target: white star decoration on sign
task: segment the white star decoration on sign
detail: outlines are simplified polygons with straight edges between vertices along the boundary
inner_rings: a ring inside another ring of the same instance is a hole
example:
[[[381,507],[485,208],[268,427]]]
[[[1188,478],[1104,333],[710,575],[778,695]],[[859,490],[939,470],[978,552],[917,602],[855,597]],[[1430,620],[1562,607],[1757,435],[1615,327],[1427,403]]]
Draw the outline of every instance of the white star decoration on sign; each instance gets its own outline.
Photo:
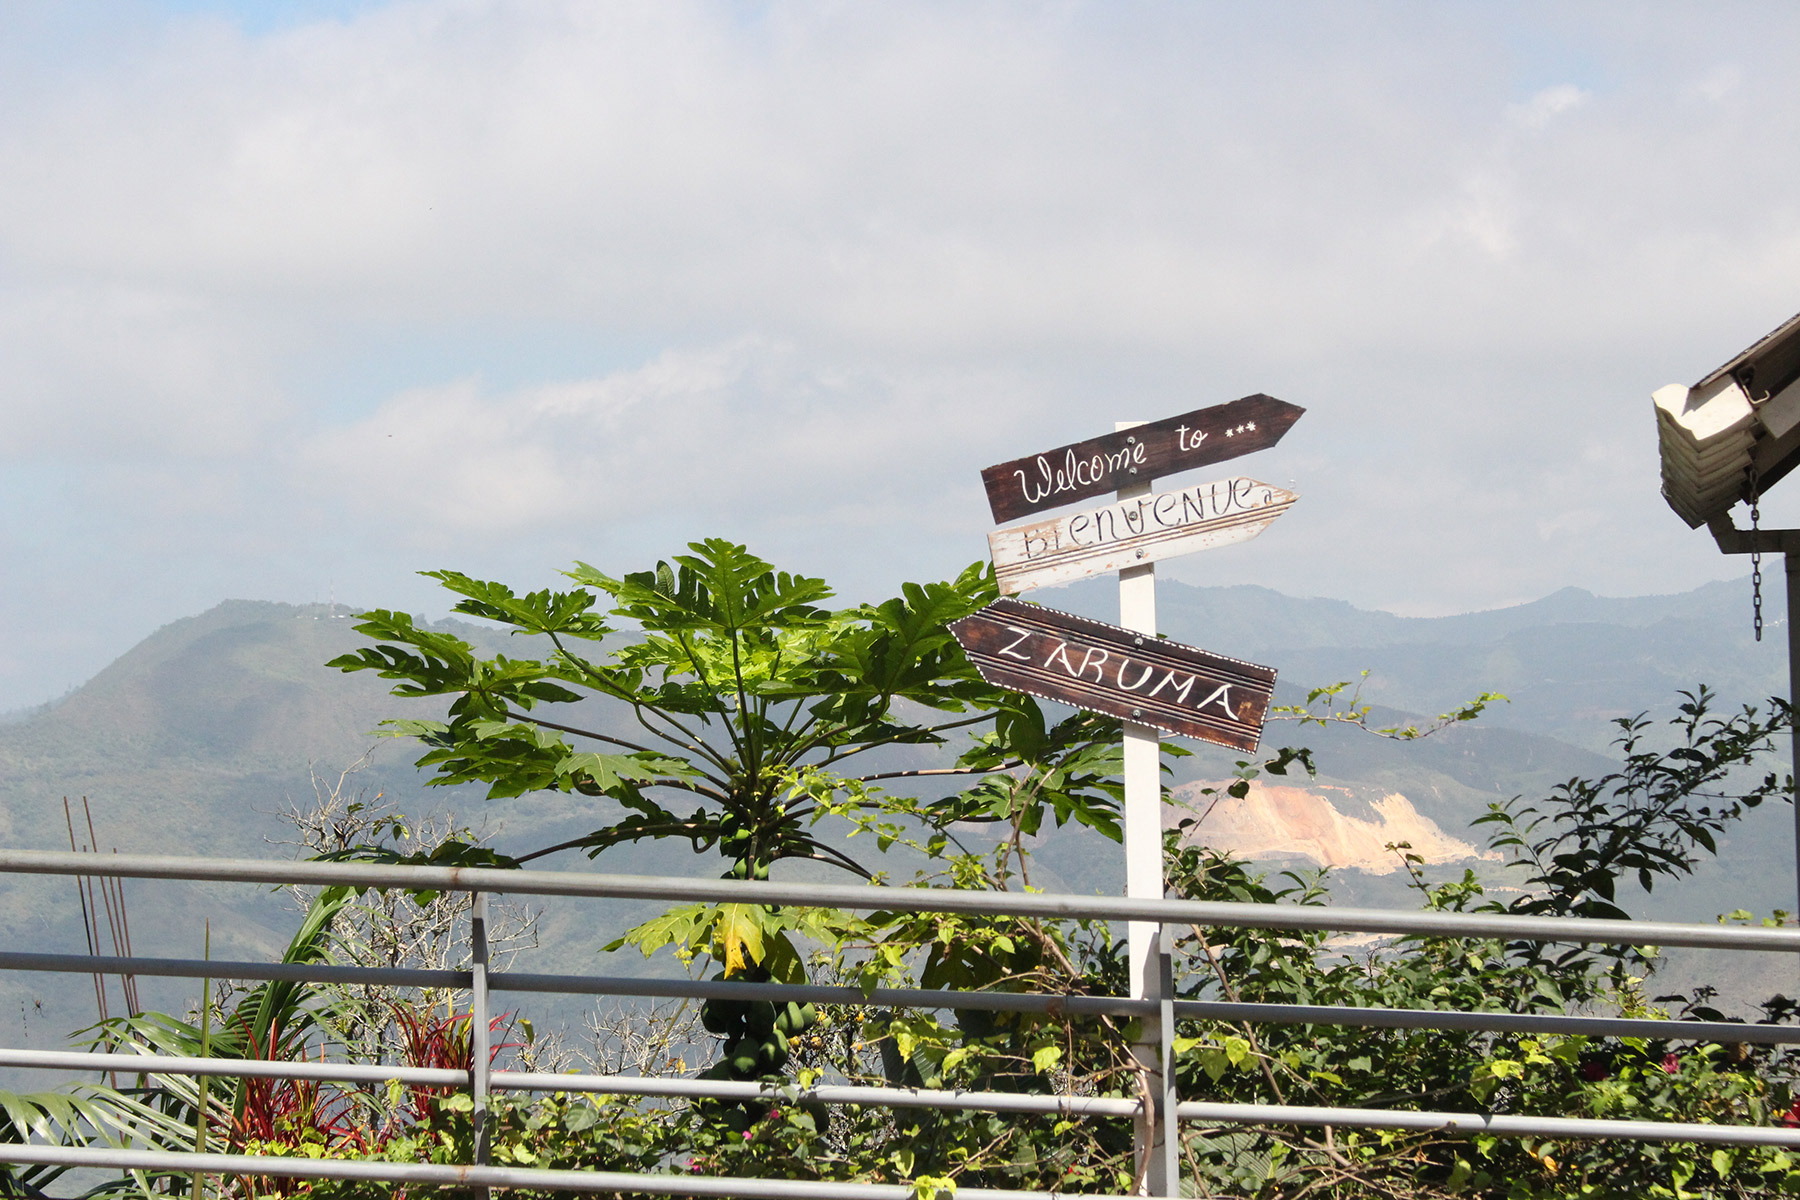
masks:
[[[1253,421],[1233,428],[1228,428],[1224,431],[1225,437],[1232,437],[1242,433],[1254,431],[1256,427]]]

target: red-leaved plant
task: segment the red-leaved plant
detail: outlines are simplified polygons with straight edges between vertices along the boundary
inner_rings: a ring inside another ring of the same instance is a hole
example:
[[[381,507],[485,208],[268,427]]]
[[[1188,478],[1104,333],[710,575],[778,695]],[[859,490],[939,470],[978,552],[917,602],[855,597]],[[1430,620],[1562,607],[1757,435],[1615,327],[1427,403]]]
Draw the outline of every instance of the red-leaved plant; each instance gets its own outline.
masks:
[[[439,1016],[433,1011],[394,1003],[391,1007],[393,1020],[400,1034],[402,1061],[406,1066],[471,1071],[473,1065],[472,1012]],[[412,1121],[429,1121],[438,1114],[440,1099],[462,1089],[450,1086],[412,1085],[407,1088]],[[494,1016],[488,1024],[491,1038],[506,1027],[513,1014],[508,1013]],[[496,1042],[490,1045],[490,1066],[504,1050],[516,1048],[520,1043]]]
[[[277,1154],[311,1145],[331,1154],[378,1155],[395,1139],[415,1126],[443,1119],[442,1101],[464,1089],[454,1085],[407,1085],[404,1103],[372,1125],[362,1117],[372,1110],[351,1091],[318,1081],[249,1077],[243,1081],[240,1110],[233,1123],[232,1150]],[[473,1061],[470,1013],[444,1013],[394,1002],[389,1009],[400,1039],[399,1050],[403,1066],[470,1071]],[[272,1026],[267,1039],[259,1039],[247,1024],[243,1032],[247,1057],[275,1061],[300,1062],[309,1058],[304,1036],[284,1036],[279,1025]],[[288,1196],[313,1190],[312,1182],[257,1176],[238,1179],[240,1195]],[[490,1034],[499,1035],[513,1014],[502,1014],[489,1021]],[[516,1048],[520,1043],[500,1042],[490,1046],[490,1065],[504,1050]],[[324,1046],[319,1047],[319,1060],[324,1061]]]

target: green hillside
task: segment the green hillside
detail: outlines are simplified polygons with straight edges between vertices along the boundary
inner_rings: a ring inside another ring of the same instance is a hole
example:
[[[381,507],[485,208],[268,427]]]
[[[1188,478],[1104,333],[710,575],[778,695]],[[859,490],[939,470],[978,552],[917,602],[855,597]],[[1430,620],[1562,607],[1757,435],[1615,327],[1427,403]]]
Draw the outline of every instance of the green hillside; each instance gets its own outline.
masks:
[[[102,850],[190,855],[290,856],[292,831],[279,814],[312,801],[311,771],[331,777],[370,753],[353,786],[394,799],[409,813],[451,809],[502,848],[521,853],[595,828],[613,815],[598,802],[552,794],[489,804],[477,790],[422,789],[409,744],[369,736],[383,717],[428,715],[430,704],[395,699],[369,674],[344,675],[321,665],[358,643],[342,608],[234,601],[159,630],[61,702],[0,727],[0,836],[15,847],[68,848],[62,797],[91,799]],[[1268,743],[1303,742],[1316,748],[1324,782],[1400,792],[1446,831],[1471,840],[1465,825],[1495,800],[1540,793],[1569,776],[1605,771],[1610,716],[1669,706],[1676,689],[1705,681],[1742,700],[1786,690],[1783,630],[1761,646],[1750,640],[1743,587],[1718,584],[1683,595],[1612,600],[1568,590],[1529,605],[1450,618],[1410,619],[1254,588],[1196,588],[1165,582],[1158,593],[1162,628],[1171,637],[1279,667],[1283,703],[1299,699],[1303,687],[1371,672],[1365,695],[1395,713],[1434,713],[1486,689],[1514,697],[1476,725],[1414,744],[1389,743],[1352,730],[1271,726]],[[213,921],[215,957],[266,954],[287,940],[293,917],[284,898],[243,887],[128,884],[133,939],[140,954],[199,954],[204,921]],[[1722,842],[1721,861],[1684,886],[1639,906],[1644,913],[1702,920],[1733,907],[1793,907],[1793,818],[1787,809],[1761,814]],[[11,945],[79,952],[85,949],[72,882],[17,878],[0,881],[0,914]],[[15,976],[0,993],[0,1021],[18,1020],[20,1044],[51,1044],[94,1007],[89,980]],[[1117,849],[1086,832],[1056,831],[1041,839],[1039,884],[1080,891],[1116,891],[1123,879]],[[547,916],[534,969],[591,968],[595,945],[640,910],[562,904]],[[600,870],[682,874],[697,868],[684,844],[609,850]],[[1111,619],[1115,595],[1102,583],[1038,593],[1041,602]],[[1405,903],[1396,879],[1347,871],[1336,885],[1342,902]],[[1175,782],[1224,776],[1236,755],[1208,747],[1182,763]],[[180,987],[159,996],[146,981],[146,1000],[182,1008]],[[492,634],[459,624],[464,635],[500,649]],[[542,866],[588,867],[586,859],[567,855]],[[622,955],[607,971],[646,969]]]
[[[461,820],[510,845],[533,848],[571,836],[608,819],[580,797],[537,797],[488,806],[477,789],[426,789],[411,763],[418,750],[406,743],[369,734],[385,717],[431,715],[429,702],[397,702],[380,679],[328,670],[322,664],[359,643],[343,608],[232,601],[155,632],[62,702],[0,728],[0,835],[14,848],[69,849],[63,797],[73,800],[79,843],[88,844],[80,800],[89,798],[101,850],[186,856],[294,857],[294,829],[280,814],[314,803],[313,772],[329,782],[368,754],[350,786],[367,797],[383,794],[414,816],[453,809]],[[126,885],[133,947],[138,954],[199,956],[210,919],[214,958],[259,957],[280,951],[295,927],[292,901],[267,890],[228,885],[131,882]],[[12,877],[0,881],[0,918],[11,946],[67,953],[86,952],[76,885],[67,878]],[[69,1029],[95,1019],[94,989],[88,978],[43,974],[0,981],[0,1017],[15,1045],[58,1045]],[[544,969],[591,967],[593,940],[563,937],[566,928],[594,921],[594,914],[566,905],[545,927]],[[623,851],[610,868],[673,874],[689,869],[684,849],[668,846],[652,852]],[[191,1001],[190,985],[142,980],[145,1003],[179,1010]],[[485,631],[459,625],[463,636],[501,648]],[[634,910],[614,907],[613,925]]]
[[[1542,794],[1561,779],[1602,773],[1617,732],[1614,719],[1647,711],[1653,719],[1672,715],[1681,690],[1707,684],[1727,707],[1787,694],[1786,629],[1773,623],[1759,644],[1751,633],[1748,582],[1731,580],[1672,595],[1612,599],[1569,588],[1527,605],[1440,618],[1404,618],[1356,609],[1339,601],[1288,597],[1262,588],[1159,587],[1159,618],[1168,635],[1279,667],[1285,701],[1292,703],[1301,689],[1370,673],[1363,696],[1397,711],[1439,713],[1487,689],[1507,694],[1511,703],[1494,707],[1473,727],[1446,732],[1424,743],[1395,745],[1341,731],[1333,740],[1312,729],[1289,736],[1316,746],[1322,773],[1346,781],[1383,784],[1410,796],[1446,829],[1463,824],[1491,800]],[[1626,898],[1626,907],[1644,916],[1704,921],[1738,906],[1760,912],[1796,908],[1793,812],[1786,805],[1757,813],[1721,842],[1721,856],[1682,886],[1650,897]],[[1039,596],[1044,603],[1107,616],[1114,597],[1104,584],[1091,583]],[[1768,611],[1780,612],[1778,594],[1767,600]],[[1468,789],[1458,797],[1446,779]]]

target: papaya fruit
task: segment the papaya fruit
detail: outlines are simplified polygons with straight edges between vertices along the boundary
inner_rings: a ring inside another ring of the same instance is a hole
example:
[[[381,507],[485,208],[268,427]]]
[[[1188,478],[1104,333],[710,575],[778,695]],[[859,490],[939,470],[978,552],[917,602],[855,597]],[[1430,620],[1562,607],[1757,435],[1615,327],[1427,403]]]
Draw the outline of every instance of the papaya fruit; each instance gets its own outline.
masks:
[[[765,1038],[775,1030],[776,1006],[769,1001],[749,1001],[744,1014],[744,1021],[749,1033]]]
[[[788,1063],[790,1055],[785,1039],[771,1038],[760,1043],[756,1049],[756,1060],[765,1072],[778,1070]]]
[[[721,1035],[735,1034],[739,1032],[742,1024],[741,1016],[727,1008],[728,1001],[710,1000],[702,1004],[700,1014],[703,1027],[710,1033]]]

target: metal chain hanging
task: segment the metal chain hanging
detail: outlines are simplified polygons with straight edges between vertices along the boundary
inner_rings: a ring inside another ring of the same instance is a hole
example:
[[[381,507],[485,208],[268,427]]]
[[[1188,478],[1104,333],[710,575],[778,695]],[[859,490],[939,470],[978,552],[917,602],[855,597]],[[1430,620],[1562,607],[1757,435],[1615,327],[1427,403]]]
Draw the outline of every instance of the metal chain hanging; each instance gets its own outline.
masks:
[[[1755,640],[1760,643],[1763,632],[1761,554],[1759,531],[1760,514],[1759,505],[1759,480],[1757,471],[1753,463],[1750,469],[1749,487],[1751,511],[1751,552],[1753,599],[1753,627]]]

